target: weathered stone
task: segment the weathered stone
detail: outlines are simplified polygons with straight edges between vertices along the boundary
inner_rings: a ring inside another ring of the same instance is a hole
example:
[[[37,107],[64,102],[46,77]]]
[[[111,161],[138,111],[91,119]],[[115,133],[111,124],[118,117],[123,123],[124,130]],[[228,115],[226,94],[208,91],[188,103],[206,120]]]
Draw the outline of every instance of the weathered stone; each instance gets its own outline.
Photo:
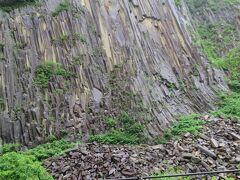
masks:
[[[212,147],[217,148],[219,147],[218,141],[213,138],[210,139],[210,140]]]
[[[238,143],[232,138],[228,140],[225,136],[225,130],[221,130],[226,126],[238,133],[240,127],[236,126],[234,122],[226,121],[223,124],[220,120],[216,122],[210,122],[203,126],[202,134],[209,137],[218,137],[218,142],[224,142],[224,147],[219,146],[214,154],[218,156],[217,160],[210,149],[211,141],[202,140],[201,142],[207,146],[201,145],[201,150],[199,151],[194,144],[194,137],[185,138],[184,136],[178,141],[170,140],[167,144],[151,146],[146,145],[142,146],[139,146],[103,145],[95,143],[78,145],[79,147],[67,152],[67,153],[58,159],[50,159],[43,165],[53,174],[54,178],[62,177],[63,179],[61,168],[68,166],[72,167],[65,172],[71,174],[71,178],[76,175],[79,179],[83,179],[88,176],[91,179],[95,179],[95,177],[116,178],[138,176],[143,175],[147,175],[155,170],[158,172],[167,170],[169,166],[180,167],[186,172],[207,171],[217,170],[220,164],[224,167],[228,168],[237,166],[239,158],[237,155],[239,152]],[[185,151],[179,151],[177,150],[181,142],[181,148]],[[82,151],[88,152],[87,155],[83,155]],[[75,154],[81,154],[81,156],[75,156]]]
[[[197,147],[203,152],[207,155],[213,158],[216,158],[217,157],[215,153],[210,150],[206,147],[204,146],[198,145]]]
[[[233,132],[231,132],[230,135],[236,140],[240,140],[240,135],[237,134]]]

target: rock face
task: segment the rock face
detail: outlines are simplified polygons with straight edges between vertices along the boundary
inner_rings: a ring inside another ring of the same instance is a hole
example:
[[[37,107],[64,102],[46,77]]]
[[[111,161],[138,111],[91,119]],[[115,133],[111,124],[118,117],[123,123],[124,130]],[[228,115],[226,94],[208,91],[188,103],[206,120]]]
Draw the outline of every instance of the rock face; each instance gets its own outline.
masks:
[[[239,122],[234,122],[230,120],[226,120],[210,117],[202,132],[204,133],[195,138],[191,135],[187,138],[184,136],[177,141],[171,141],[164,145],[130,147],[126,146],[118,146],[93,144],[81,145],[77,148],[68,152],[63,156],[58,158],[52,158],[45,161],[45,166],[55,179],[95,179],[112,178],[112,179],[128,177],[145,176],[155,172],[166,171],[174,167],[182,169],[183,172],[200,172],[217,170],[236,169],[240,159],[240,141],[234,138],[231,134],[240,132]],[[210,138],[214,139],[219,143],[219,147],[212,146]],[[207,141],[204,137],[204,136],[209,138]],[[204,179],[203,177],[199,178],[200,179]],[[240,177],[236,177],[237,180]]]
[[[207,33],[214,32],[214,38],[210,37],[215,44],[216,48],[216,55],[220,57],[224,57],[231,49],[239,45],[240,39],[240,3],[236,1],[235,3],[227,2],[223,0],[208,0],[204,2],[202,1],[198,1],[198,4],[196,0],[191,1],[193,2],[195,1],[195,4],[188,0],[183,0],[180,6],[178,6],[178,10],[181,12],[184,24],[186,25],[191,32],[195,32],[199,30],[203,26]]]
[[[83,0],[71,0],[66,11],[58,12],[60,0],[49,0],[37,5],[16,9],[9,14],[0,13],[0,104],[1,111],[0,122],[0,140],[5,143],[18,142],[28,145],[44,140],[50,134],[60,135],[67,132],[74,138],[80,133],[86,140],[91,133],[98,133],[104,130],[102,120],[104,116],[116,115],[121,109],[133,114],[138,114],[137,120],[144,124],[146,128],[146,134],[152,137],[158,136],[177,116],[192,112],[201,112],[213,108],[212,103],[215,99],[215,92],[221,90],[227,90],[222,72],[211,67],[206,59],[200,55],[192,43],[184,25],[183,18],[176,8],[172,0],[103,0],[99,1]],[[51,78],[47,88],[41,88],[33,82],[37,67],[47,60],[62,64],[63,68],[72,73],[71,77],[66,78],[59,76]]]

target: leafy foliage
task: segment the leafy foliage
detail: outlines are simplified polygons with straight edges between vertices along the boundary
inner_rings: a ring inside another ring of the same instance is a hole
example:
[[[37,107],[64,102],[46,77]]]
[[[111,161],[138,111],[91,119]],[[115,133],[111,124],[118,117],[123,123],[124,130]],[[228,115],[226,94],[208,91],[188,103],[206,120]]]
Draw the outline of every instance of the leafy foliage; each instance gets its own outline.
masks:
[[[221,63],[222,68],[227,69],[230,74],[230,79],[228,80],[230,88],[235,92],[236,92],[240,93],[240,44],[239,46],[233,49],[226,55],[225,59]]]
[[[199,115],[195,114],[191,114],[191,115],[181,117],[181,118],[172,125],[173,126],[166,130],[165,130],[163,138],[157,139],[157,143],[164,144],[168,140],[174,137],[175,136],[179,136],[183,134],[188,132],[194,135],[197,135],[200,130],[202,129],[202,125],[206,124],[205,123],[205,121],[199,119]]]
[[[54,141],[44,144],[40,145],[34,148],[21,152],[19,150],[20,144],[7,144],[1,147],[1,153],[4,154],[0,156],[0,179],[9,180],[51,180],[53,179],[46,171],[41,165],[40,161],[41,161],[49,157],[56,156],[63,154],[66,150],[74,147],[74,143],[70,143],[64,139],[60,140],[53,140]],[[19,152],[13,152],[17,150]]]
[[[50,61],[48,61],[38,66],[36,72],[35,70],[35,74],[34,83],[40,87],[44,88],[48,87],[49,81],[50,81],[52,77],[57,76],[70,77],[71,75],[71,73],[63,69],[61,64]]]
[[[21,154],[14,152],[10,152],[0,156],[0,179],[9,180],[53,180],[53,179],[41,165],[41,163],[37,161],[35,157]]]
[[[2,9],[4,11],[9,12],[14,9],[17,8],[28,5],[29,4],[33,4],[38,0],[0,0],[0,9]]]
[[[67,141],[63,139],[61,140],[56,140],[50,143],[43,144],[36,147],[32,149],[26,150],[28,151],[23,152],[23,154],[28,155],[32,155],[38,159],[40,161],[45,159],[49,157],[56,156],[63,154],[65,150],[72,148],[73,148],[74,144]]]
[[[233,25],[227,24],[215,24],[209,23],[201,25],[197,28],[197,33],[194,38],[195,42],[202,47],[203,52],[207,57],[216,67],[224,69],[228,75],[227,81],[231,90],[234,92],[232,93],[226,93],[221,95],[218,104],[220,108],[216,111],[212,112],[213,114],[222,116],[229,117],[239,118],[240,116],[239,112],[240,102],[240,35],[236,30]],[[233,4],[240,3],[239,0],[236,1],[226,0],[224,2],[229,4]]]
[[[108,144],[138,144],[143,143],[146,141],[146,137],[145,137],[143,132],[145,128],[129,116],[126,112],[122,112],[120,116],[116,119],[114,119],[110,117],[105,119],[105,122],[104,120],[106,126],[107,132],[103,134],[94,135],[90,137],[90,141],[95,141],[99,143]]]
[[[174,0],[174,1],[176,5],[176,6],[180,6],[182,2],[182,0]]]
[[[63,0],[57,7],[52,14],[54,17],[60,14],[61,12],[69,10],[70,6],[70,4],[68,0]]]
[[[212,112],[212,114],[220,116],[229,117],[233,117],[240,118],[240,93],[234,93],[226,94],[224,93],[220,95],[221,99],[217,104],[219,107],[219,109],[215,111]]]
[[[6,144],[1,147],[0,148],[0,154],[4,154],[8,152],[15,152],[13,151],[17,152],[19,150],[20,146],[20,144]]]
[[[207,24],[199,25],[197,28],[197,32],[194,36],[194,42],[198,45],[202,47],[203,52],[207,57],[215,66],[219,67],[221,64],[221,62],[225,61],[222,52],[226,53],[227,51],[228,50],[233,48],[232,44],[236,44],[240,41],[240,37],[233,26],[229,24],[215,24],[209,23]]]

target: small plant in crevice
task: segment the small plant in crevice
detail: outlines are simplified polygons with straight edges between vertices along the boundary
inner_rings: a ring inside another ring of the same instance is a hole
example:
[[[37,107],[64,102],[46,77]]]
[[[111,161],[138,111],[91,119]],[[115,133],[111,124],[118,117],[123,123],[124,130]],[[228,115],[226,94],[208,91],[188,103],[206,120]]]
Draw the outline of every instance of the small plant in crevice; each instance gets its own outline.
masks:
[[[2,43],[0,43],[0,51],[3,51],[3,49],[5,45]]]
[[[0,106],[3,106],[4,104],[4,99],[0,97]]]
[[[174,1],[176,5],[176,6],[180,6],[182,4],[182,0],[174,0]]]
[[[68,11],[70,8],[70,4],[68,0],[63,0],[63,1],[59,3],[59,4],[56,8],[52,13],[53,18],[54,17],[58,15],[62,12],[64,11]]]
[[[125,112],[123,112],[116,118],[109,117],[104,120],[104,122],[107,130],[105,133],[91,136],[90,139],[91,142],[95,141],[99,143],[108,144],[138,144],[145,143],[147,139],[145,135],[144,134],[144,126],[137,122]]]
[[[75,33],[71,36],[73,36],[73,39],[74,41],[79,40],[83,43],[87,43],[87,40],[84,34],[80,33]]]
[[[55,76],[61,76],[65,78],[69,78],[72,74],[64,69],[63,68],[61,64],[50,61],[48,61],[38,66],[35,72],[34,83],[36,85],[40,87],[44,88],[48,87],[48,85],[51,79]]]
[[[83,63],[84,57],[87,55],[82,51],[80,52],[76,55],[72,57],[72,65],[82,65]]]
[[[93,49],[93,55],[96,57],[102,57],[103,55],[103,51],[102,47],[97,47]]]

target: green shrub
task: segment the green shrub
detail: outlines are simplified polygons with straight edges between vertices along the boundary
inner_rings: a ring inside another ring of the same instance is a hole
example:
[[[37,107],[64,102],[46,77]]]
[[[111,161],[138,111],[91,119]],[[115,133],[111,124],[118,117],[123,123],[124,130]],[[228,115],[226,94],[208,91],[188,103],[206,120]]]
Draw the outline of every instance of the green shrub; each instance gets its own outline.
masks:
[[[171,134],[174,135],[180,135],[188,132],[196,136],[201,129],[203,124],[205,124],[205,121],[199,119],[199,115],[195,114],[191,114],[191,115],[181,117],[176,123],[175,122],[171,128]]]
[[[223,68],[228,70],[230,74],[229,80],[228,81],[231,89],[236,92],[240,92],[240,45],[235,48],[229,51],[229,52],[226,56],[223,62],[222,61],[222,66]]]
[[[9,12],[13,10],[14,9],[25,6],[29,4],[33,4],[38,0],[0,0],[0,9],[2,9],[4,11]]]
[[[41,165],[41,163],[37,161],[35,157],[21,154],[14,152],[10,152],[0,156],[0,179],[5,180],[53,180],[53,179]]]
[[[212,112],[212,114],[220,116],[229,117],[233,117],[240,118],[240,93],[233,93],[227,94],[223,93],[220,97],[221,98],[219,102],[216,104],[220,107],[219,108],[218,110]]]
[[[117,125],[117,121],[111,117],[106,117],[108,118],[104,119],[104,122],[108,129],[115,128]]]
[[[48,61],[38,66],[35,72],[34,83],[38,86],[44,88],[48,87],[49,81],[50,81],[52,77],[57,76],[62,76],[66,78],[71,76],[71,73],[63,69],[61,64],[50,61]]]
[[[32,149],[26,150],[28,151],[23,152],[23,154],[28,155],[32,155],[38,159],[40,161],[49,157],[56,156],[63,154],[65,150],[69,149],[74,147],[74,144],[69,142],[65,140],[56,140],[52,142],[40,145]]]
[[[60,14],[61,12],[69,10],[70,6],[70,4],[68,0],[63,0],[57,7],[52,14],[54,17]]]
[[[156,143],[164,144],[169,140],[174,137],[180,136],[183,134],[188,132],[194,135],[198,135],[198,134],[202,128],[202,124],[203,126],[205,123],[205,121],[199,119],[199,116],[201,116],[196,114],[192,114],[190,115],[184,116],[182,117],[177,121],[168,129],[167,128],[164,132],[164,136],[163,137],[156,140]]]
[[[20,144],[6,144],[1,147],[0,148],[0,154],[4,154],[8,152],[12,152],[15,151],[15,152],[19,151],[20,147]]]
[[[94,135],[89,138],[91,142],[95,141],[99,143],[108,144],[138,144],[146,142],[147,139],[144,134],[144,126],[141,125],[132,118],[130,117],[128,113],[124,112],[122,112],[118,118],[114,119],[110,117],[105,119],[104,122],[107,128],[107,132],[103,134]]]

